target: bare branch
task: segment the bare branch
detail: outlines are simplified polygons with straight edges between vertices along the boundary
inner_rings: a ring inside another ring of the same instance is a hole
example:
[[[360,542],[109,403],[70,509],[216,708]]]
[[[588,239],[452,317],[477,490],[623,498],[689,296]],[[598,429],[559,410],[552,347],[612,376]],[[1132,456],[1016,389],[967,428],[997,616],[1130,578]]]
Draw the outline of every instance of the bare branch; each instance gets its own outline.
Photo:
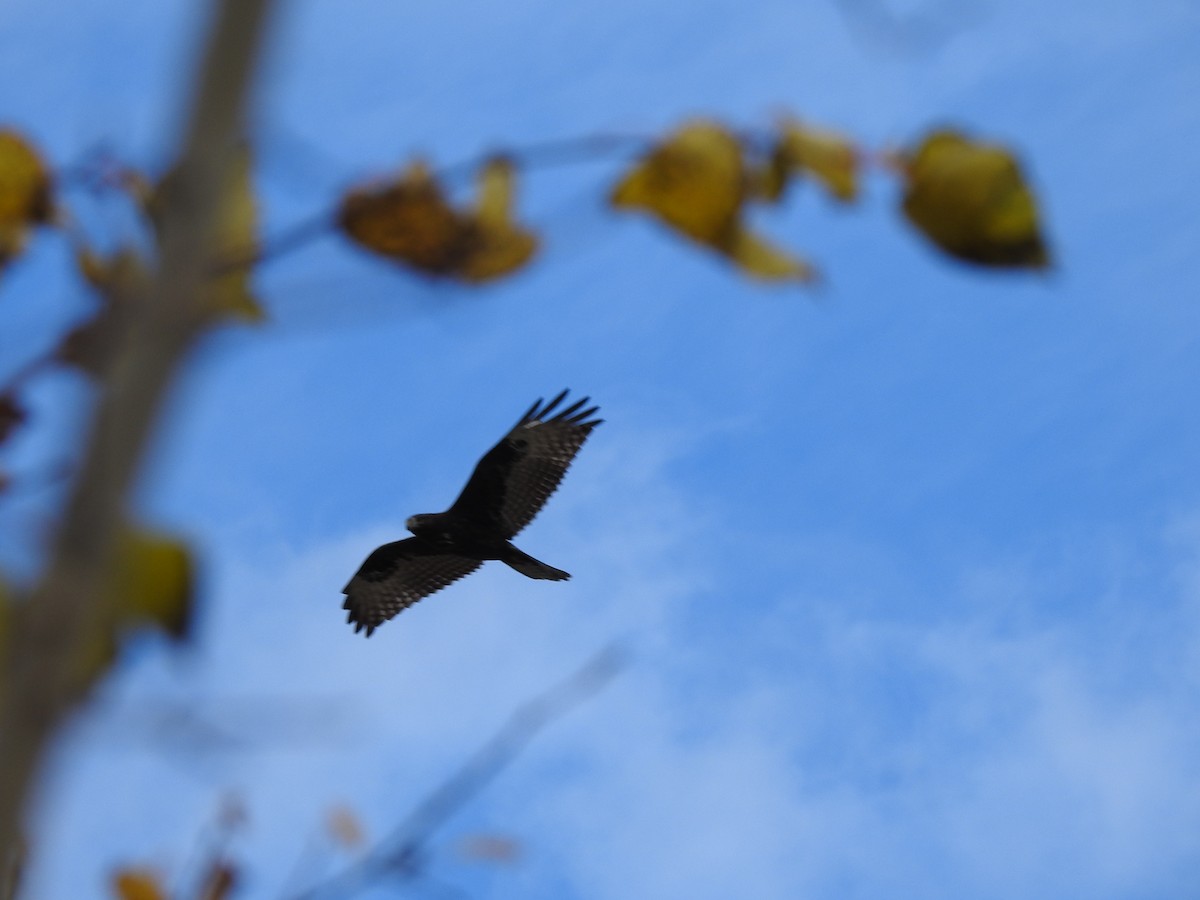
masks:
[[[330,879],[293,896],[290,900],[315,900],[322,897],[346,897],[374,879],[389,875],[412,878],[419,873],[422,851],[437,829],[456,812],[477,795],[505,768],[514,761],[541,730],[603,688],[624,667],[625,655],[618,646],[610,646],[600,652],[569,678],[518,707],[498,732],[485,744],[451,777],[427,796],[388,837],[363,859]]]

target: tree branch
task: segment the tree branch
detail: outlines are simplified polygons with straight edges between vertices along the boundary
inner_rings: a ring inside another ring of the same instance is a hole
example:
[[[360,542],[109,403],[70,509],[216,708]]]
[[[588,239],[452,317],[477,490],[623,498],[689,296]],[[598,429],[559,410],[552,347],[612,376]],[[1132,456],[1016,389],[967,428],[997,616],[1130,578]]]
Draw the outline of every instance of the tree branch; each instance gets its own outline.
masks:
[[[110,581],[114,541],[122,522],[125,502],[173,378],[206,323],[204,289],[212,264],[214,230],[228,162],[241,134],[246,99],[271,0],[219,0],[185,126],[180,155],[165,202],[158,266],[148,289],[129,299],[135,312],[114,344],[113,363],[104,381],[82,467],[55,538],[47,568],[28,601],[14,611],[2,658],[5,664],[0,695],[0,868],[13,858],[40,764],[56,730],[87,688],[80,660],[111,616],[105,590]]]

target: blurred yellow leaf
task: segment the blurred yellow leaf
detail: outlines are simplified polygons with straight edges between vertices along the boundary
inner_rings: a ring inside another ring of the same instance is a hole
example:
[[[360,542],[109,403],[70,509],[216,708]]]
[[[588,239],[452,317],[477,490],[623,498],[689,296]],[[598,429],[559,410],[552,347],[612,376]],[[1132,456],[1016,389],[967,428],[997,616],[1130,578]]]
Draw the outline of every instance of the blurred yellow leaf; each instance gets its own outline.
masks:
[[[123,625],[153,625],[177,640],[188,638],[191,622],[193,587],[193,562],[187,546],[177,539],[145,529],[127,529],[121,537],[117,574],[113,590],[113,600]]]
[[[484,164],[477,177],[477,197],[475,207],[477,220],[486,227],[506,227],[512,225],[512,212],[515,190],[515,173],[512,161],[504,157],[495,157]]]
[[[492,834],[478,834],[464,837],[459,845],[459,853],[467,859],[484,862],[510,864],[518,861],[522,851],[520,842],[510,837]]]
[[[718,246],[728,258],[749,275],[762,280],[812,282],[818,275],[812,266],[776,247],[764,239],[744,229],[738,229]]]
[[[216,316],[227,316],[247,322],[260,322],[266,318],[266,313],[251,290],[251,278],[258,251],[258,211],[252,176],[252,155],[248,146],[241,146],[232,156],[226,172],[227,180],[217,214],[214,253],[214,275],[210,290],[210,307]],[[132,170],[124,173],[123,182],[133,199],[140,204],[160,238],[163,215],[178,185],[176,170],[171,170],[156,184],[151,185],[142,175]]]
[[[127,527],[118,538],[116,570],[108,599],[108,627],[94,637],[89,650],[79,662],[81,678],[89,683],[101,676],[114,661],[122,636],[129,632],[148,627],[158,628],[176,641],[184,641],[190,633],[194,579],[192,558],[187,546],[177,539],[152,531]]]
[[[860,155],[856,147],[850,140],[835,132],[813,128],[790,118],[781,123],[773,157],[774,167],[781,172],[808,174],[819,180],[832,195],[843,202],[850,202],[857,198]],[[779,179],[778,195],[783,193],[783,178]]]
[[[366,840],[365,833],[357,816],[347,807],[340,805],[330,809],[327,818],[327,826],[330,833],[338,843],[349,849],[357,849],[363,846]]]
[[[251,277],[255,258],[258,251],[258,213],[252,178],[252,159],[248,148],[243,148],[237,154],[228,173],[229,180],[218,216],[218,235],[215,255],[218,267],[228,269],[214,279],[212,304],[215,311],[249,322],[260,322],[267,316],[251,290]]]
[[[915,150],[901,155],[899,160],[907,182],[903,205],[904,214],[923,234],[950,255],[977,264],[992,266],[1044,268],[1051,263],[1040,230],[1036,200],[1024,180],[1017,161],[1008,150],[999,145],[976,142],[956,132],[947,130],[931,133]]]
[[[452,277],[471,282],[485,282],[510,273],[525,265],[537,249],[537,238],[511,219],[514,191],[514,176],[511,162],[495,158],[484,165],[479,174],[477,201],[471,210],[458,210],[451,206],[429,168],[422,162],[414,162],[394,181],[349,192],[343,199],[338,219],[341,229],[355,244],[431,275]]]
[[[34,149],[18,134],[9,130],[0,130],[0,270],[22,250],[29,225],[47,222],[51,214],[52,208],[50,176],[43,162]]]
[[[637,163],[613,189],[610,200],[613,207],[642,209],[656,216],[666,224],[699,242],[713,244],[727,235],[739,216],[747,187],[741,147],[736,137],[719,124],[701,120],[686,124]]]
[[[84,280],[106,300],[126,298],[145,287],[149,280],[149,267],[136,250],[130,247],[122,247],[106,257],[100,255],[84,244],[76,248],[75,256],[77,268]]]
[[[524,265],[536,251],[539,242],[533,233],[518,226],[512,219],[515,190],[515,173],[511,161],[502,157],[496,157],[486,163],[480,170],[477,183],[477,196],[473,221],[466,219],[468,229],[475,232],[474,247],[463,262],[462,275],[466,280],[481,283],[514,271]]]
[[[167,900],[168,894],[163,886],[160,874],[150,868],[129,868],[119,870],[113,874],[111,881],[112,891],[117,900]]]

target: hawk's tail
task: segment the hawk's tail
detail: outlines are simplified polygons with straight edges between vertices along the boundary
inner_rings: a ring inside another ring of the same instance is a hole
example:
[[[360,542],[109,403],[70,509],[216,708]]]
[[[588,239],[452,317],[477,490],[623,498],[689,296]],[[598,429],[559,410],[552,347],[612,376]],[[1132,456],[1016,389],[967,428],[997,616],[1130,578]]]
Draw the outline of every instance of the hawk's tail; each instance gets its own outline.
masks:
[[[502,557],[502,561],[519,572],[533,579],[558,581],[570,579],[570,574],[540,561],[509,544],[506,550],[506,555]]]

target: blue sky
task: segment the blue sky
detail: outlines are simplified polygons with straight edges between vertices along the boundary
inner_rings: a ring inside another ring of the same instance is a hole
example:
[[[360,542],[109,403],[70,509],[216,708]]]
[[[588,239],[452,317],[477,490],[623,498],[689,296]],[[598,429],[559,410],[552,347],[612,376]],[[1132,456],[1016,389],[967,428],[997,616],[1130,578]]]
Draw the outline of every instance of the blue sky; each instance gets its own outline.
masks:
[[[660,133],[698,112],[757,127],[784,108],[883,148],[948,122],[1017,147],[1038,190],[1059,268],[1048,276],[984,274],[940,259],[899,221],[894,183],[876,174],[849,212],[806,190],[760,227],[815,259],[827,277],[821,292],[759,289],[642,220],[609,216],[599,203],[621,168],[615,160],[527,174],[521,211],[547,238],[537,266],[483,291],[420,282],[329,237],[259,271],[270,325],[214,335],[183,377],[139,495],[146,518],[189,535],[206,560],[199,643],[181,660],[155,640],[142,641],[64,742],[42,801],[31,897],[100,896],[108,869],[127,861],[185,870],[223,794],[240,793],[251,817],[235,846],[248,871],[246,897],[274,897],[334,803],[354,808],[370,835],[382,835],[519,705],[615,638],[630,647],[633,664],[606,692],[558,723],[440,836],[430,871],[474,897],[1186,897],[1200,878],[1200,443],[1198,342],[1200,14],[1190,2],[882,3],[900,15],[933,14],[933,30],[879,30],[850,3],[726,2],[290,3],[278,21],[256,109],[261,185],[268,233],[332,204],[341,188],[421,152],[448,163],[500,146],[601,132]],[[162,166],[201,16],[185,2],[110,4],[10,0],[0,14],[1,117],[65,163],[102,140],[137,165]],[[593,396],[607,419],[520,546],[575,576],[568,584],[533,583],[496,564],[409,610],[366,642],[343,624],[339,588],[373,546],[401,536],[406,515],[448,504],[478,457],[531,401],[566,386]],[[11,367],[88,305],[53,237],[4,276],[0,362]],[[316,736],[253,731],[239,748],[187,752],[137,726],[137,710],[159,701],[190,702],[218,724],[277,706],[323,722]],[[39,424],[9,452],[15,470],[57,453],[86,391],[72,376],[52,376],[35,386]],[[46,512],[37,493],[0,513],[8,568],[29,569]],[[453,842],[478,831],[514,836],[525,850],[516,866],[491,867],[459,861]],[[96,214],[96,234],[121,235],[119,215]]]

